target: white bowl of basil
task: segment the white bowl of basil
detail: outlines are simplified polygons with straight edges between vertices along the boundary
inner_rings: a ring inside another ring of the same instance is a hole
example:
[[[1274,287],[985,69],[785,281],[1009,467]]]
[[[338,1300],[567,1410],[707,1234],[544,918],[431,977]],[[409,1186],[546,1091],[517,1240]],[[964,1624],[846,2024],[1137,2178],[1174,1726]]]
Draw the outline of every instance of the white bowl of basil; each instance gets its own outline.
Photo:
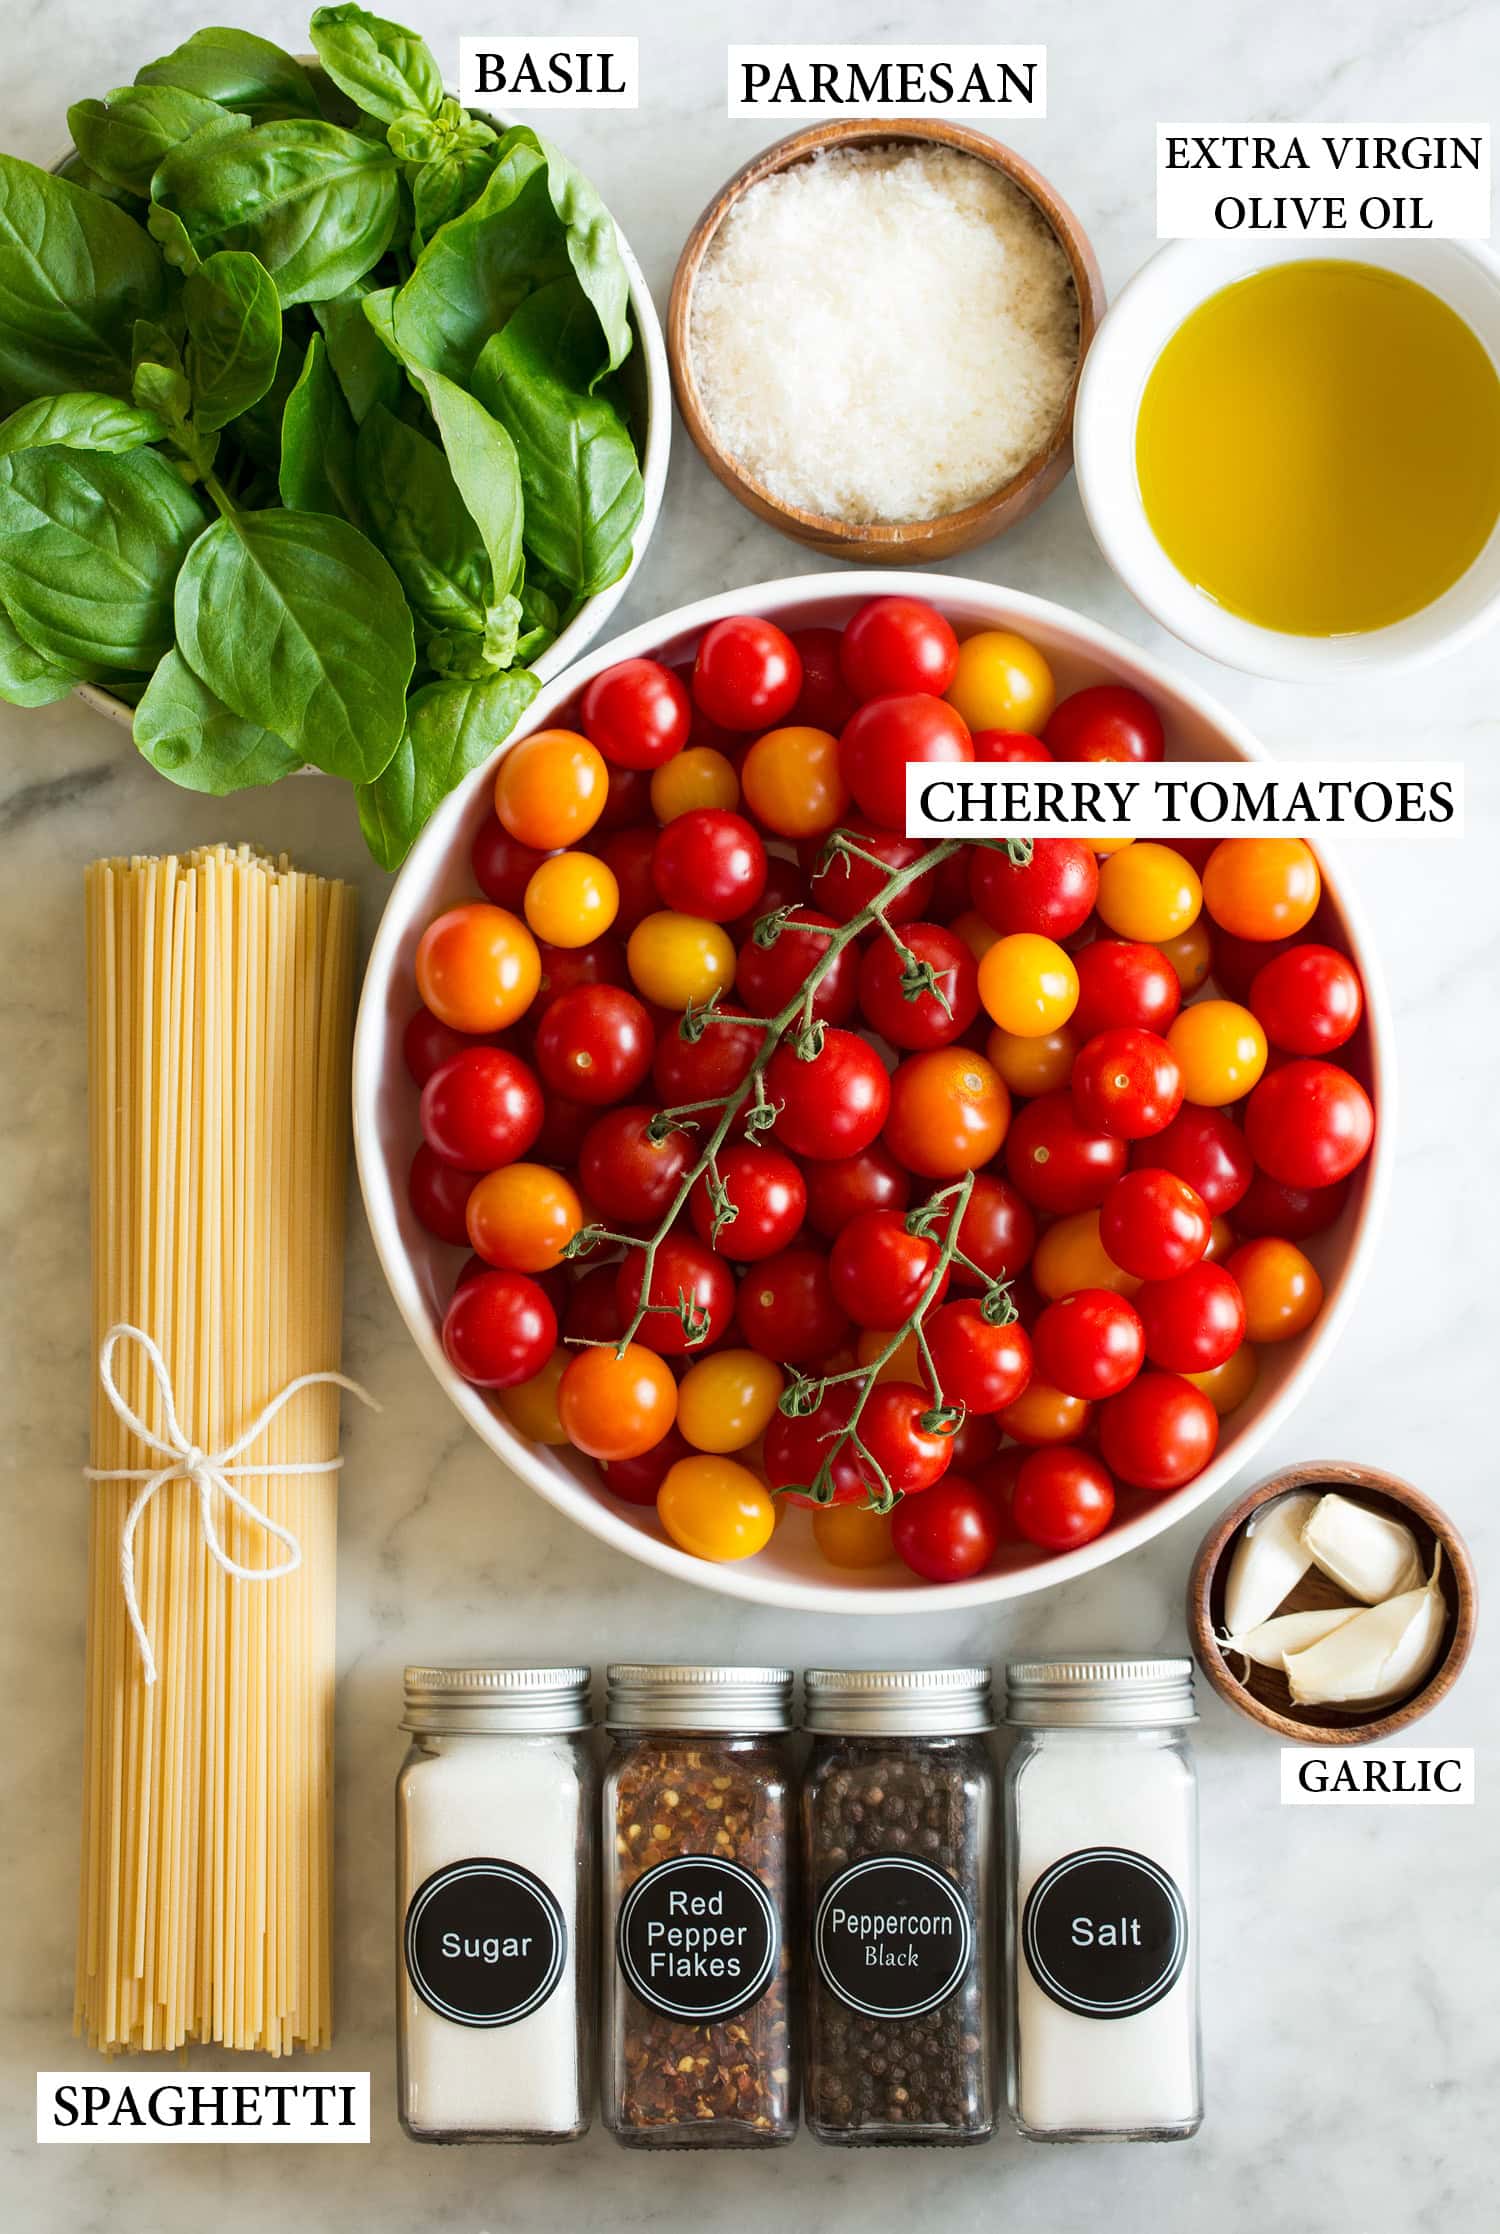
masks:
[[[352,782],[369,850],[394,868],[442,797],[507,735],[542,685],[571,662],[606,622],[639,562],[659,511],[670,442],[669,382],[659,322],[638,264],[588,180],[534,131],[461,108],[420,38],[353,5],[313,14],[314,57],[298,58],[252,33],[210,28],[141,70],[133,84],[69,108],[73,151],[53,174],[0,154],[0,698],[36,706],[73,692],[133,728],[138,749],[163,775],[187,789],[225,794],[311,766]]]

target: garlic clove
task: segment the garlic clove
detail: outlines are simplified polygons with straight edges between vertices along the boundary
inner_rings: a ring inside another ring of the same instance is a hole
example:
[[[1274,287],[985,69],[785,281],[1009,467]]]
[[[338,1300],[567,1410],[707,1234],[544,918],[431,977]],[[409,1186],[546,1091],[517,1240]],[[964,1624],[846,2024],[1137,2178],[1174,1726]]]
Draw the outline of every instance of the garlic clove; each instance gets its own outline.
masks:
[[[1414,1534],[1404,1523],[1335,1493],[1320,1497],[1303,1530],[1303,1543],[1314,1565],[1365,1605],[1375,1606],[1401,1594],[1421,1587],[1422,1566]]]
[[[1438,1580],[1442,1553],[1439,1545],[1428,1583],[1361,1610],[1315,1646],[1286,1654],[1285,1667],[1293,1702],[1302,1705],[1370,1705],[1392,1700],[1416,1688],[1430,1672],[1440,1654],[1447,1607]]]
[[[1286,1654],[1304,1652],[1359,1615],[1361,1608],[1350,1606],[1309,1610],[1275,1617],[1242,1634],[1231,1634],[1218,1639],[1221,1652],[1237,1654],[1266,1668],[1285,1672]]]
[[[1294,1492],[1275,1500],[1254,1513],[1241,1532],[1228,1571],[1225,1595],[1225,1622],[1231,1634],[1239,1637],[1267,1622],[1308,1569],[1312,1557],[1303,1540],[1304,1528],[1320,1501],[1317,1493]]]

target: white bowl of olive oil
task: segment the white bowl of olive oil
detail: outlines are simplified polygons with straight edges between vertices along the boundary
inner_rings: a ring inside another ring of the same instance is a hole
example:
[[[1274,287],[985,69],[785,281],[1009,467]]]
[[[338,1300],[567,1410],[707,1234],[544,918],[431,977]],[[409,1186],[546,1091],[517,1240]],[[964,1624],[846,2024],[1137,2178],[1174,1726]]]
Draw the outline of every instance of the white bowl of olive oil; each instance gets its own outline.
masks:
[[[1342,671],[1413,667],[1467,643],[1500,615],[1500,260],[1484,245],[1454,241],[1277,241],[1178,242],[1163,248],[1122,291],[1086,357],[1076,405],[1075,463],[1082,500],[1100,549],[1143,605],[1186,643],[1236,669],[1291,680],[1324,680]]]

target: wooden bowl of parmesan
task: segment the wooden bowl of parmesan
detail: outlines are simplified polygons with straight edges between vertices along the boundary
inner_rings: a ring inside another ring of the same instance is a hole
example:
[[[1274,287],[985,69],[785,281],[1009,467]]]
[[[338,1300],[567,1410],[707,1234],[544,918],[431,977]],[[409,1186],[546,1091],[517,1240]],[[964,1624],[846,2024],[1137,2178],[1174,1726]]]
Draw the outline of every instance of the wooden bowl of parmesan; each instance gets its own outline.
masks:
[[[988,135],[950,122],[846,120],[801,131],[767,149],[730,179],[696,224],[677,264],[668,315],[668,351],[677,402],[691,437],[717,478],[757,516],[833,558],[884,564],[936,561],[995,537],[1035,508],[1069,472],[1077,374],[1105,306],[1098,264],[1077,218],[1037,170]]]

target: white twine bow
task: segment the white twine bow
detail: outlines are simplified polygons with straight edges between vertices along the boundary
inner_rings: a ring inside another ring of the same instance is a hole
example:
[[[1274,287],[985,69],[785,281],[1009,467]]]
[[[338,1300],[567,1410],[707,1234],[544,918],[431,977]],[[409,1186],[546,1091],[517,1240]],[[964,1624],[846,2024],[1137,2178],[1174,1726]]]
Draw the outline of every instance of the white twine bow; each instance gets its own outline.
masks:
[[[343,1458],[248,1465],[237,1461],[300,1390],[313,1385],[337,1386],[376,1412],[382,1407],[360,1384],[334,1371],[310,1372],[294,1378],[271,1399],[243,1432],[219,1452],[205,1452],[182,1431],[167,1363],[154,1339],[140,1327],[123,1321],[112,1326],[101,1345],[98,1374],[106,1396],[116,1415],[143,1444],[166,1460],[159,1468],[83,1469],[90,1481],[133,1481],[142,1484],[126,1514],[120,1540],[119,1571],[129,1619],[141,1655],[146,1685],[157,1682],[156,1663],[140,1608],[133,1543],[139,1522],[157,1492],[175,1480],[190,1482],[197,1492],[204,1540],[211,1557],[232,1578],[263,1584],[292,1574],[302,1563],[302,1548],[295,1536],[234,1486],[235,1478],[292,1476],[336,1471],[343,1466]],[[227,1554],[214,1521],[213,1496],[216,1491],[250,1521],[285,1547],[288,1555],[279,1564],[256,1568],[243,1566]],[[143,1351],[154,1379],[164,1425],[162,1436],[155,1435],[125,1399],[114,1377],[113,1363],[116,1346],[128,1339]]]

